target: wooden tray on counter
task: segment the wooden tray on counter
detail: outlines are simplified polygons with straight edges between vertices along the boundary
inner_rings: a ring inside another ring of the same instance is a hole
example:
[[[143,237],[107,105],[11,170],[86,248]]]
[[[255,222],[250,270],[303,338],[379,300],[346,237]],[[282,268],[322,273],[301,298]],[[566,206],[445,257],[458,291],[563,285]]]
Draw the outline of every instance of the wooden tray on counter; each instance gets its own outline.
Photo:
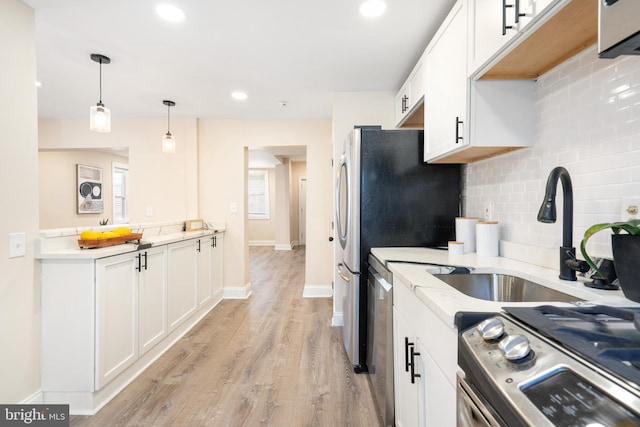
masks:
[[[138,240],[142,238],[142,233],[132,233],[132,234],[104,239],[89,240],[85,240],[79,239],[78,242],[80,248],[95,248],[106,247],[120,244],[128,242],[134,240]]]

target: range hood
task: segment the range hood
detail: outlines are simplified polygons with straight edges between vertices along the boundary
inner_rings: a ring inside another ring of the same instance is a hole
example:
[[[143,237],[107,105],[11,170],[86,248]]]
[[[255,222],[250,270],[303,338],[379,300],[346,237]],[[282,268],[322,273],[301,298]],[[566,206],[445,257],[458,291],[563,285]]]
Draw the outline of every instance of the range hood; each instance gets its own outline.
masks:
[[[640,55],[640,0],[598,0],[599,4],[599,14],[598,49],[600,58],[614,58],[620,55]]]

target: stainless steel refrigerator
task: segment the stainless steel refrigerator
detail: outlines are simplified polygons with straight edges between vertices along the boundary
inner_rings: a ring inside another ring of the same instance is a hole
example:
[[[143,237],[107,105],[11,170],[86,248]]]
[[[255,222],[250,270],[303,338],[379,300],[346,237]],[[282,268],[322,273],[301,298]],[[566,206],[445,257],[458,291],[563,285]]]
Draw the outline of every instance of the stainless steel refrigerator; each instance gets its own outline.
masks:
[[[424,142],[422,130],[382,130],[380,126],[356,126],[348,137],[340,160],[336,182],[336,217],[338,238],[343,251],[342,261],[337,264],[338,273],[346,283],[345,296],[343,302],[343,337],[346,350],[356,372],[366,372],[367,336],[367,287],[368,255],[372,247],[446,247],[448,241],[455,238],[455,217],[459,216],[461,199],[461,166],[450,164],[424,164],[423,159]]]

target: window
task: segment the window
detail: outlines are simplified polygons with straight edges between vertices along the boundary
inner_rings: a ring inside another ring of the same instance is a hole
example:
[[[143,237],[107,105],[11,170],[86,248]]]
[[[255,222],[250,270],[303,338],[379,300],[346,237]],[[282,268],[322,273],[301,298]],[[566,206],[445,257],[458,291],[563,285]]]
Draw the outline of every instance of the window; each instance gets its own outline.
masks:
[[[129,203],[128,196],[128,164],[112,163],[113,198],[113,224],[124,223],[129,223],[128,212],[128,207]]]
[[[250,170],[248,174],[248,219],[269,219],[269,194],[268,171],[264,170]]]

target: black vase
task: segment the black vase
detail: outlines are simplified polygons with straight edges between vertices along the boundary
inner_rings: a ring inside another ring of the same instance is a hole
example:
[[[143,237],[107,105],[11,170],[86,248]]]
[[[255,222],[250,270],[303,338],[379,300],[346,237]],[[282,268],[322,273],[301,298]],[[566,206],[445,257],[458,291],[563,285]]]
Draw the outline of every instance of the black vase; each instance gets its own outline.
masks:
[[[627,234],[614,234],[612,237],[613,260],[619,283],[625,297],[635,302],[640,302],[640,236],[636,236]]]

